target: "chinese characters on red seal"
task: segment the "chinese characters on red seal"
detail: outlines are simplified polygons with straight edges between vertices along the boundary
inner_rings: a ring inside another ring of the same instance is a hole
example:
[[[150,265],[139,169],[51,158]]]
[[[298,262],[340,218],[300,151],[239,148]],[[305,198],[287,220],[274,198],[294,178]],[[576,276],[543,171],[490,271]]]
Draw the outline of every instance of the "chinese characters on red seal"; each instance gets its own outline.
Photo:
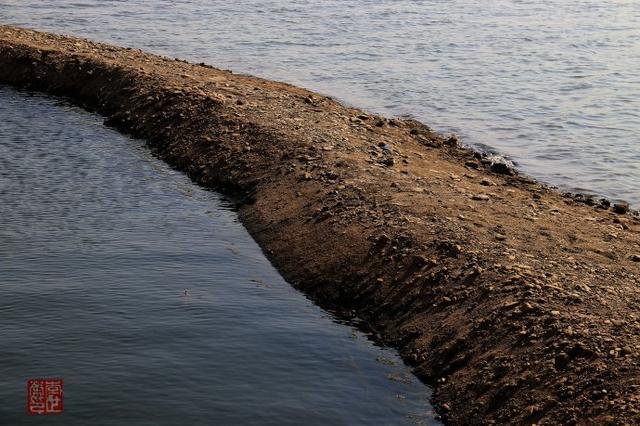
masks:
[[[61,414],[63,411],[63,379],[29,379],[27,382],[27,410],[29,415],[42,415]]]

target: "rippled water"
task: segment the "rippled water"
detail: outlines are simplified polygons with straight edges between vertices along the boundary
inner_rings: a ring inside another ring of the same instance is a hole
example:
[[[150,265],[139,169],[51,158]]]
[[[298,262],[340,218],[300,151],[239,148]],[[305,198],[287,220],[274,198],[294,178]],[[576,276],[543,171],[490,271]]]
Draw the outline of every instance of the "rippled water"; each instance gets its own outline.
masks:
[[[131,140],[103,126],[100,118],[43,96],[22,93],[0,86],[0,402],[0,425],[43,424],[44,419],[26,416],[25,387],[27,378],[60,377],[65,380],[65,415],[48,420],[47,424],[107,425],[252,424],[268,425],[301,424],[434,424],[428,403],[429,389],[412,376],[393,350],[376,347],[363,334],[347,324],[341,324],[288,285],[271,266],[222,198],[197,186],[153,157],[140,141]]]
[[[377,112],[396,115],[409,114],[441,130],[458,132],[466,143],[492,148],[513,158],[525,172],[565,188],[591,191],[640,204],[640,16],[640,2],[633,0],[373,0],[281,1],[238,0],[231,2],[203,0],[140,0],[136,1],[42,0],[38,1],[4,0],[0,4],[0,22],[81,35],[208,63],[303,85]]]

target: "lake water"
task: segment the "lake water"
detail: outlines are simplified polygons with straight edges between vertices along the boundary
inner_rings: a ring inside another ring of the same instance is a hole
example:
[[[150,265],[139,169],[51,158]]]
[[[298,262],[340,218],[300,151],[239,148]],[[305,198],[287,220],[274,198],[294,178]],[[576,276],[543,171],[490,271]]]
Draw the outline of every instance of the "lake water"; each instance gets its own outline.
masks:
[[[239,222],[235,213],[217,194],[203,190],[150,154],[141,141],[131,140],[102,125],[102,119],[56,100],[0,86],[0,385],[0,425],[38,424],[109,425],[210,425],[214,424],[299,425],[435,424],[429,403],[430,391],[414,377],[393,350],[375,347],[363,333],[315,306],[280,277]],[[45,418],[26,416],[26,379],[57,376],[65,380],[65,412],[61,417]]]
[[[230,2],[203,0],[41,0],[37,1],[3,0],[0,4],[0,22],[84,36],[282,80],[314,89],[376,112],[415,117],[440,130],[458,132],[467,144],[493,149],[513,159],[524,172],[566,189],[593,192],[640,205],[640,2],[633,0],[370,0],[282,1],[237,0]]]

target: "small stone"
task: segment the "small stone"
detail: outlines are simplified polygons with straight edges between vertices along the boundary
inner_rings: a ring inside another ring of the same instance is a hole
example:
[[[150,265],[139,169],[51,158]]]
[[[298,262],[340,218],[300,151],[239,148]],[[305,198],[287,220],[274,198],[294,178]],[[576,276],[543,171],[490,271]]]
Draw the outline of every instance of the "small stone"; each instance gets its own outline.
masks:
[[[497,240],[502,241],[506,240],[508,238],[504,235],[499,233],[495,233],[494,236]]]
[[[492,181],[486,178],[483,178],[480,183],[481,185],[486,186],[495,186],[496,184]]]
[[[305,172],[303,175],[303,179],[306,180],[310,180],[312,179],[312,175],[308,172]]]
[[[467,161],[466,163],[465,161],[465,166],[466,166],[473,169],[477,169],[479,168],[479,164],[477,162],[473,161]]]
[[[476,194],[472,196],[472,198],[473,200],[486,201],[490,200],[490,198],[488,195],[484,194]]]
[[[416,267],[420,268],[431,263],[431,261],[425,257],[421,255],[414,255],[412,262]]]
[[[626,214],[629,210],[629,204],[626,202],[622,202],[614,204],[613,209],[614,212],[620,214]]]
[[[633,261],[636,262],[640,262],[640,255],[638,254],[634,254],[629,258]]]
[[[558,316],[560,315],[560,311],[554,310],[550,312],[552,316]]]
[[[555,356],[555,364],[557,367],[562,369],[566,367],[570,360],[569,356],[566,353],[562,352]]]
[[[503,309],[511,309],[519,305],[519,302],[517,301],[514,301],[510,302],[505,302],[503,305]]]
[[[514,173],[512,169],[506,164],[501,162],[491,163],[491,170],[496,173],[500,174],[509,175],[513,175]]]
[[[452,134],[444,143],[450,146],[455,146],[457,145],[459,140],[457,136],[458,135]]]

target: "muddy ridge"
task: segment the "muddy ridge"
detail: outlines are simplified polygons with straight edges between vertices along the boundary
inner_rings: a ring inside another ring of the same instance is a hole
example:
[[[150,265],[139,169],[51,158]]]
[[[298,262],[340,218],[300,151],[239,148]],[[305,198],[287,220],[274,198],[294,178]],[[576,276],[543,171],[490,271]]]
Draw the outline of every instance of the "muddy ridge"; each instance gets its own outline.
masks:
[[[384,343],[397,347],[418,376],[434,386],[434,404],[446,424],[536,423],[541,424],[640,424],[640,219],[629,213],[627,205],[563,195],[465,148],[453,137],[436,134],[420,122],[374,116],[301,88],[146,53],[70,37],[0,26],[0,82],[62,96],[106,117],[106,124],[146,141],[156,154],[203,185],[222,192],[237,201],[240,219],[287,280],[323,305],[366,320]]]

